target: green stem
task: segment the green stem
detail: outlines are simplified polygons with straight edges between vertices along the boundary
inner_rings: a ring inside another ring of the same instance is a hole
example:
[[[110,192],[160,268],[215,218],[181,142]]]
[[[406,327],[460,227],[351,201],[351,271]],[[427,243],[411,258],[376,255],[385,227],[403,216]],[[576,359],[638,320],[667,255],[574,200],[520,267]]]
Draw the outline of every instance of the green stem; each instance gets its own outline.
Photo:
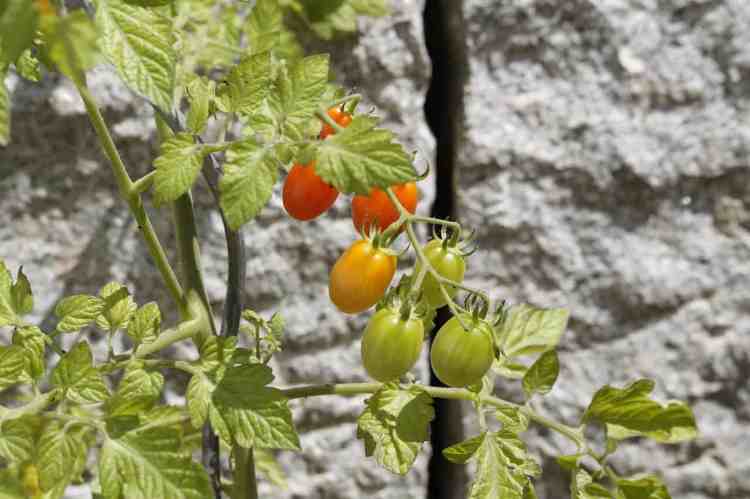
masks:
[[[54,389],[46,393],[37,396],[25,405],[11,409],[7,409],[1,406],[0,407],[0,423],[4,420],[9,420],[18,418],[24,416],[37,414],[45,409],[50,405],[57,402],[62,398],[63,392],[61,389]]]
[[[132,187],[132,191],[136,193],[141,194],[148,190],[153,183],[153,181],[157,170],[153,170],[139,179],[133,182]]]
[[[321,107],[316,113],[319,119],[320,119],[331,127],[337,133],[343,132],[344,128],[340,125],[328,115],[327,109]]]
[[[84,81],[75,81],[79,93],[83,101],[89,117],[105,153],[109,160],[121,195],[126,201],[132,214],[136,220],[148,248],[149,252],[167,287],[169,292],[183,316],[186,309],[186,305],[181,286],[171,266],[154,228],[146,212],[139,192],[130,177],[96,103]]]
[[[200,335],[205,334],[209,327],[209,323],[205,316],[201,316],[182,322],[175,327],[164,331],[153,342],[140,345],[133,355],[136,359],[141,359],[151,354],[161,350],[177,342]]]
[[[231,495],[232,499],[256,499],[258,498],[253,449],[248,449],[235,445],[233,450],[235,465],[233,476],[234,480],[233,487]]]

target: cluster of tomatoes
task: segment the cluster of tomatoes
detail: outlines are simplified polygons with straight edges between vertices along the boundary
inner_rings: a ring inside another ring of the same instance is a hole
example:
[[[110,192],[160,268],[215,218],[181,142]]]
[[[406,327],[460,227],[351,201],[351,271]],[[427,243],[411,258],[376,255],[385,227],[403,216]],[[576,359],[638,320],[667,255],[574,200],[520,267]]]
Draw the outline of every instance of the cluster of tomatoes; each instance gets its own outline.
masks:
[[[398,258],[382,233],[400,218],[399,211],[384,191],[374,188],[369,195],[355,195],[351,203],[352,219],[357,232],[364,236],[355,242],[339,257],[330,274],[329,296],[338,309],[345,313],[356,314],[371,308],[383,298],[396,272]],[[418,360],[424,339],[424,306],[436,308],[446,305],[459,291],[455,286],[444,286],[430,273],[425,273],[419,292],[421,307],[403,295],[401,303],[390,300],[372,316],[363,335],[361,352],[364,367],[371,377],[382,382],[393,381],[408,372]],[[448,386],[461,387],[479,382],[494,360],[492,325],[479,313],[464,313],[459,317],[455,316],[442,326],[434,339],[430,356],[433,369],[440,380]],[[286,211],[295,219],[306,221],[318,217],[332,206],[340,193],[315,174],[315,161],[305,165],[295,164],[287,176],[283,189],[283,201]],[[436,237],[422,248],[425,259],[442,278],[458,283],[463,282],[466,254],[456,237]],[[412,214],[416,211],[418,193],[414,181],[391,188],[403,207]],[[328,110],[328,116],[343,128],[352,122],[352,116],[339,107]],[[336,131],[325,122],[318,137],[323,141]],[[418,262],[413,275],[420,275],[422,264]]]

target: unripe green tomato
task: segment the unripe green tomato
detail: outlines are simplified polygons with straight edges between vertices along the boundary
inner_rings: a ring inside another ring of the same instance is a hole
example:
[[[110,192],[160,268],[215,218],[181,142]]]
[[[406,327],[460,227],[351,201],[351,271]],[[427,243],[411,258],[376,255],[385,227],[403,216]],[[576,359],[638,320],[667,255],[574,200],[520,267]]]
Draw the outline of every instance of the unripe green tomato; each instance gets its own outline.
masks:
[[[376,312],[369,321],[363,336],[361,346],[361,352],[363,364],[369,376],[380,382],[388,382],[398,378],[410,370],[419,358],[424,337],[424,331],[423,322],[417,318],[402,319],[398,310],[385,308]]]
[[[458,319],[454,316],[442,326],[433,341],[431,352],[431,364],[436,375],[444,384],[454,387],[462,387],[479,382],[492,365],[494,358],[494,352],[491,326],[484,320],[475,321],[470,314],[461,315],[463,321],[469,326],[469,330],[464,330]]]
[[[464,258],[459,249],[455,247],[450,247],[444,248],[442,240],[438,239],[434,239],[424,246],[423,251],[428,261],[437,272],[441,276],[459,283],[463,281],[466,266]],[[429,305],[435,308],[444,306],[447,302],[440,289],[438,282],[431,274],[427,274],[424,279],[422,286],[422,292]],[[446,290],[451,298],[455,296],[458,290],[455,286],[446,286]],[[415,275],[419,273],[421,266],[418,262],[415,271]]]

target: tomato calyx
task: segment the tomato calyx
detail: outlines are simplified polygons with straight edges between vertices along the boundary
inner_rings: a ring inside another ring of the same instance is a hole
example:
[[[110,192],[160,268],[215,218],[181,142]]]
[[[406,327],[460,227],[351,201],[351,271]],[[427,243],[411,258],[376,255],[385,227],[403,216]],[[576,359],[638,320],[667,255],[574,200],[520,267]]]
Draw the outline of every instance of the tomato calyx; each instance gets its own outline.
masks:
[[[415,276],[409,275],[402,276],[397,285],[390,288],[378,304],[376,310],[387,308],[398,310],[402,320],[408,320],[412,319],[423,320],[429,314],[429,308],[422,298],[421,289],[414,292],[412,283]]]
[[[446,251],[450,250],[463,257],[467,258],[477,251],[476,239],[476,230],[474,229],[467,235],[446,225],[442,225],[439,234],[435,226],[433,226],[432,234],[434,240],[440,241],[442,248]]]

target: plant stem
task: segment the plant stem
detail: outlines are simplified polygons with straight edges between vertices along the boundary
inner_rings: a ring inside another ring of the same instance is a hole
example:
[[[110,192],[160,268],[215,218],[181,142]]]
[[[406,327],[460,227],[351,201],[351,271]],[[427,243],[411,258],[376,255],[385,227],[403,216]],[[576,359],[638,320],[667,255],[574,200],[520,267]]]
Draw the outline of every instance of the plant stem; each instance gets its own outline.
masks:
[[[536,412],[530,408],[492,396],[481,396],[464,388],[450,388],[419,385],[419,387],[433,398],[474,401],[478,401],[483,404],[499,408],[512,408],[526,415],[529,419],[562,435],[575,443],[579,449],[583,449],[585,445],[584,437],[580,428],[575,428],[550,419]],[[379,383],[347,383],[337,384],[311,385],[281,389],[287,399],[295,399],[326,395],[336,395],[351,396],[374,393],[380,389],[383,385]]]
[[[256,475],[255,471],[253,449],[247,449],[234,444],[233,450],[235,465],[233,476],[234,480],[233,489],[231,495],[232,499],[258,499]]]
[[[205,334],[205,331],[210,327],[206,318],[202,316],[182,322],[175,327],[164,331],[153,342],[140,345],[133,355],[134,358],[141,359],[149,355],[165,348],[175,343],[195,336],[201,333]]]
[[[132,214],[136,220],[146,243],[150,254],[182,316],[184,316],[187,308],[181,286],[170,264],[153,226],[146,212],[139,192],[130,177],[111,136],[107,126],[89,90],[84,81],[74,81],[102,147],[109,160],[121,195],[126,201]]]
[[[341,132],[345,129],[340,125],[328,115],[327,109],[321,107],[316,113],[319,118],[324,122],[330,126],[337,134]]]

